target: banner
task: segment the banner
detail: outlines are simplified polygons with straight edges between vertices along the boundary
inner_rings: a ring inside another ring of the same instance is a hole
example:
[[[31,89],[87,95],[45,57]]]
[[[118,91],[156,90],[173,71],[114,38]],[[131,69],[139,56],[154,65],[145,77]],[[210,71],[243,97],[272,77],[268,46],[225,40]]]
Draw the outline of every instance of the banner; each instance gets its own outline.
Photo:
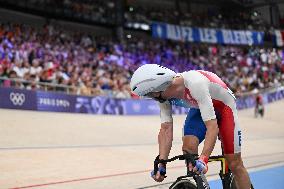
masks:
[[[160,113],[160,109],[159,108],[158,103],[152,100],[140,99],[135,100],[131,99],[127,99],[125,102],[126,112],[128,115],[141,115],[154,114],[158,114]]]
[[[156,22],[152,24],[152,36],[158,38],[169,39],[173,40],[189,42],[212,43],[224,44],[243,45],[259,45],[263,44],[264,32],[260,32],[244,30],[237,30],[217,29],[205,28],[187,27],[162,23],[158,23]]]
[[[36,97],[36,93],[33,91],[24,90],[11,88],[0,88],[0,108],[16,109],[27,110],[37,110]]]
[[[271,102],[277,101],[283,99],[284,99],[284,88],[282,87],[281,86],[278,90],[270,92],[263,93],[262,96],[264,104],[273,103]],[[251,108],[255,106],[255,95],[245,97],[237,98],[237,109],[244,109]]]
[[[265,97],[264,100],[265,103],[269,103],[283,99],[284,99],[284,89],[282,88],[274,92],[270,93],[267,93],[263,96]]]
[[[74,112],[75,109],[74,106],[76,100],[76,96],[63,94],[60,93],[50,92],[37,91],[36,93],[37,101],[37,110],[42,111],[62,112]]]
[[[275,31],[275,42],[276,46],[280,47],[283,46],[284,46],[284,31],[276,30]]]
[[[98,114],[103,114],[122,115],[126,115],[125,106],[125,100],[121,99],[116,99],[104,97],[99,97],[101,96],[96,97],[78,96],[76,98],[75,107],[75,111],[73,112],[79,113]]]
[[[156,101],[148,99],[117,99],[99,96],[95,97],[81,96],[70,95],[61,93],[38,91],[33,91],[10,88],[0,88],[0,108],[43,111],[62,112],[83,113],[100,115],[104,114],[117,115],[160,115],[160,110],[158,104]],[[265,93],[262,95],[264,103],[270,103],[279,100],[284,99],[284,88],[279,88],[278,90]],[[243,109],[255,107],[255,95],[237,98],[237,109]],[[186,114],[189,109],[177,106],[173,106],[173,114]]]

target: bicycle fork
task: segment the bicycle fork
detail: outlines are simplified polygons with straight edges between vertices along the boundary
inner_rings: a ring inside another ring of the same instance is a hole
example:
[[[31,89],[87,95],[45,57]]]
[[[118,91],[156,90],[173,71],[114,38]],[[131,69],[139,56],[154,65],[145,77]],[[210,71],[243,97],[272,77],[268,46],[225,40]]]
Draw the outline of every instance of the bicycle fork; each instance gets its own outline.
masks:
[[[187,169],[187,175],[193,175],[193,178],[195,181],[198,189],[210,189],[209,183],[208,182],[204,174],[202,172],[200,175],[194,174],[194,173],[190,171],[188,166],[189,162],[187,159],[186,162],[185,160],[187,167],[186,165]]]
[[[195,175],[193,178],[195,179],[197,186],[198,189],[210,189],[209,183],[208,182],[204,174],[199,174],[201,175]]]
[[[225,158],[223,157],[219,157],[217,158],[213,158],[209,160],[210,162],[215,161],[220,161],[221,163],[221,169],[219,173],[220,178],[222,182],[222,185],[224,189],[228,189],[231,188],[232,180],[233,180],[233,176],[228,166],[228,164]]]

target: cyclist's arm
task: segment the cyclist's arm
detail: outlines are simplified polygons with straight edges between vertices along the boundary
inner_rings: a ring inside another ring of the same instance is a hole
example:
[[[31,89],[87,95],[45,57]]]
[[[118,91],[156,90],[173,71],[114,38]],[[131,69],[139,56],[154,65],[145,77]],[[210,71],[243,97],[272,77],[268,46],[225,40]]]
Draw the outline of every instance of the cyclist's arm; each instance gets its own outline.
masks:
[[[205,124],[207,129],[205,137],[204,146],[201,155],[205,155],[206,157],[210,156],[214,148],[217,138],[219,130],[218,127],[215,113],[213,105],[212,99],[209,92],[209,88],[206,82],[201,81],[194,84],[193,83],[192,97],[195,98],[199,106],[202,118]]]
[[[211,120],[205,121],[205,124],[207,129],[204,142],[204,146],[201,155],[206,155],[204,156],[209,157],[211,154],[214,148],[217,138],[219,130],[218,128],[217,121],[218,120],[215,119]]]
[[[161,126],[160,131],[158,137],[159,147],[159,151],[160,159],[168,159],[169,154],[172,146],[173,134],[173,123],[171,122],[164,122],[166,123],[162,123]]]
[[[160,107],[161,126],[158,137],[160,159],[168,159],[169,154],[172,146],[173,134],[173,125],[172,112],[172,108],[171,104],[167,101],[163,103],[159,103]]]

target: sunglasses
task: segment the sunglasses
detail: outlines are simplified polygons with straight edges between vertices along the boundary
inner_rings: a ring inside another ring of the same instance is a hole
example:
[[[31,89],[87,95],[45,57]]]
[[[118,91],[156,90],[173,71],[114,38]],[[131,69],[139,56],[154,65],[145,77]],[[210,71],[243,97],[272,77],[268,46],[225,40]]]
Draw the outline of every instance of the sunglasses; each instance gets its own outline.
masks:
[[[145,96],[160,102],[161,103],[162,103],[166,101],[167,100],[162,97],[162,92],[161,90],[157,96],[157,92],[152,92],[145,95]]]

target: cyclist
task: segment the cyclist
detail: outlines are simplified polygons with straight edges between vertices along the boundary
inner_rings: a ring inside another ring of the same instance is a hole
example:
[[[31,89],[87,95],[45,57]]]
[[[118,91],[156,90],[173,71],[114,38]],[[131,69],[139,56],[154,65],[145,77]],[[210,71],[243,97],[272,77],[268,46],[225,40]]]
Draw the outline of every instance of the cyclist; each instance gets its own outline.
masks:
[[[262,118],[264,115],[264,105],[262,95],[259,93],[256,94],[255,103],[255,117],[258,117],[258,114],[260,114]]]
[[[225,157],[235,177],[238,188],[243,189],[249,189],[251,184],[248,173],[243,164],[241,156],[241,131],[239,127],[235,98],[232,92],[220,78],[213,73],[201,70],[192,70],[177,74],[173,71],[165,67],[154,64],[145,64],[137,69],[132,76],[130,84],[132,92],[137,95],[149,97],[159,101],[160,110],[161,126],[158,137],[159,149],[159,159],[167,159],[171,149],[173,137],[173,128],[172,105],[187,107],[190,109],[184,124],[183,144],[182,148],[184,152],[197,153],[199,144],[205,139],[203,149],[199,159],[196,161],[196,165],[192,170],[197,173],[206,173],[208,169],[207,165],[208,159],[214,148],[218,133],[223,147]],[[155,181],[160,182],[164,180],[166,172],[166,164],[160,164],[158,173],[152,176]]]

